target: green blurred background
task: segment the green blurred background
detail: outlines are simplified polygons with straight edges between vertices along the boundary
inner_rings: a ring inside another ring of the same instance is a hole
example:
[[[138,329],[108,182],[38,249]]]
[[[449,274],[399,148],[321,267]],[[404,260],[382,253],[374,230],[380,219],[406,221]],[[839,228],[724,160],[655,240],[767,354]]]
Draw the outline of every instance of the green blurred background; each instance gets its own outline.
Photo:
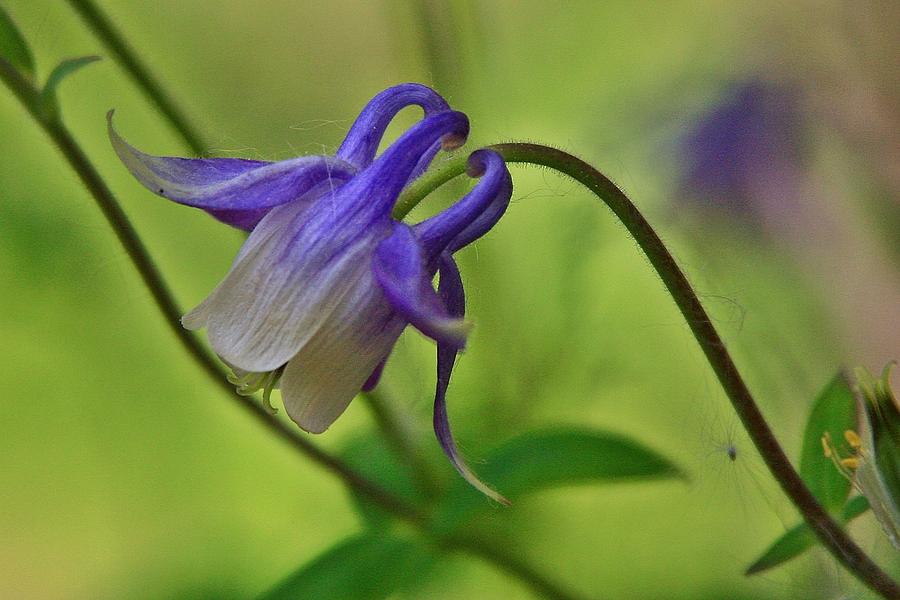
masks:
[[[692,278],[781,439],[795,458],[810,401],[842,362],[877,369],[900,354],[900,317],[898,128],[900,105],[896,3],[660,2],[360,2],[109,0],[100,3],[202,132],[214,155],[272,159],[334,150],[358,110],[377,91],[406,80],[433,85],[472,120],[470,146],[522,139],[557,145],[581,155],[619,183],[658,228]],[[341,483],[267,434],[215,388],[184,354],[86,191],[27,113],[6,90],[0,94],[0,326],[4,396],[0,426],[0,598],[243,598],[262,593],[298,566],[360,530],[361,520]],[[677,310],[637,248],[604,207],[575,184],[546,171],[516,169],[512,207],[493,233],[459,255],[476,327],[450,387],[450,412],[460,443],[473,462],[516,433],[549,425],[583,425],[628,434],[681,464],[692,480],[567,488],[532,495],[508,510],[494,510],[478,524],[560,585],[591,598],[869,598],[829,556],[817,550],[771,573],[745,579],[743,569],[798,519],[756,456]],[[139,186],[116,159],[105,135],[104,113],[114,107],[122,135],[149,153],[188,155],[182,142],[64,1],[3,0],[31,44],[43,78],[59,59],[92,53],[108,57],[68,80],[61,93],[65,119],[130,215],[185,308],[197,304],[224,274],[243,238],[205,215],[158,199]],[[747,79],[791,87],[805,122],[802,191],[793,203],[736,211],[688,195],[681,184],[684,135]],[[409,330],[395,349],[382,386],[431,452],[437,452],[430,430],[434,346]],[[531,598],[529,589],[476,558],[454,554],[399,598]],[[337,453],[375,429],[369,410],[359,401],[317,442]],[[884,564],[900,566],[870,515],[853,524],[853,535]],[[445,192],[423,204],[413,216],[430,214],[453,197]],[[452,470],[435,455],[434,464],[449,481]],[[419,116],[410,110],[392,132]]]

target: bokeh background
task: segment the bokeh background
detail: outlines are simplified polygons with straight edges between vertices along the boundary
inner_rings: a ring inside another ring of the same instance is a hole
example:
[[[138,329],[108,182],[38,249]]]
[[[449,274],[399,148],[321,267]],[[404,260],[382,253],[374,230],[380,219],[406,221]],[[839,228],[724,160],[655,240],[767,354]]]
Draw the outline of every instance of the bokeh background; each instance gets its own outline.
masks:
[[[841,364],[879,369],[900,354],[900,44],[897,2],[734,2],[336,1],[105,0],[99,3],[196,124],[213,155],[273,159],[334,150],[358,110],[376,92],[397,82],[418,81],[434,86],[473,121],[469,146],[522,139],[561,146],[584,157],[620,184],[656,225],[692,279],[786,448],[796,458],[810,401]],[[215,388],[181,350],[94,204],[49,141],[7,91],[0,92],[0,381],[0,598],[247,598],[262,593],[299,566],[361,529],[361,520],[341,483],[270,436]],[[582,425],[630,435],[676,461],[691,480],[569,487],[530,496],[508,510],[493,510],[477,524],[560,585],[589,598],[869,598],[829,556],[817,550],[773,572],[747,579],[742,570],[797,519],[749,445],[688,329],[646,261],[608,211],[576,185],[549,172],[516,167],[513,203],[497,229],[459,256],[476,328],[450,388],[450,414],[465,453],[474,461],[519,432],[550,425]],[[32,45],[42,77],[62,58],[93,53],[108,57],[65,82],[61,94],[65,119],[126,208],[185,308],[198,303],[226,271],[243,237],[201,213],[167,203],[141,188],[118,162],[105,136],[104,113],[114,107],[122,135],[149,153],[188,155],[179,138],[64,1],[2,0]],[[429,437],[434,346],[408,330],[388,363],[383,390],[415,431],[443,478],[455,477]],[[531,590],[477,558],[454,554],[398,595],[403,598],[531,598]],[[317,442],[338,454],[374,433],[372,414],[359,401]],[[900,564],[868,514],[851,526],[858,541],[896,573]],[[449,190],[424,203],[415,215],[429,214],[453,198]],[[419,117],[409,110],[392,132]]]

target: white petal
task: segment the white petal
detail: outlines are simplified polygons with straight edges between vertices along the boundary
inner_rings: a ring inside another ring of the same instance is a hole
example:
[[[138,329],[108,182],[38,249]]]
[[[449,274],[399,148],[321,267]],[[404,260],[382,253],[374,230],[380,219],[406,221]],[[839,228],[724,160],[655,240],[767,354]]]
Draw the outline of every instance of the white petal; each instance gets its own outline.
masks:
[[[324,196],[310,206],[297,202],[274,208],[254,230],[228,275],[204,303],[186,318],[187,325],[196,326],[205,319],[211,346],[226,361],[244,370],[262,372],[281,367],[298,352],[342,303],[363,278],[370,278],[371,252],[390,226],[387,218],[382,227],[366,222],[350,223],[341,211],[330,210],[330,197]]]
[[[314,195],[320,195],[323,188],[319,187],[279,211],[281,218],[272,218],[268,215],[260,222],[242,246],[226,276],[226,281],[250,254],[257,252],[266,244],[271,243],[272,238],[280,231],[284,217],[297,217],[308,208]],[[224,279],[201,303],[182,317],[181,322],[186,329],[197,330],[207,326],[209,315],[213,307],[217,305],[216,298],[225,281]]]
[[[376,366],[386,357],[406,323],[392,312],[371,276],[363,279],[347,300],[288,363],[281,381],[283,402],[287,413],[301,428],[312,433],[320,433],[326,430],[345,409],[357,394]]]
[[[181,317],[181,322],[183,327],[189,330],[198,330],[206,326],[209,314],[210,300],[213,296],[208,296],[202,303]]]

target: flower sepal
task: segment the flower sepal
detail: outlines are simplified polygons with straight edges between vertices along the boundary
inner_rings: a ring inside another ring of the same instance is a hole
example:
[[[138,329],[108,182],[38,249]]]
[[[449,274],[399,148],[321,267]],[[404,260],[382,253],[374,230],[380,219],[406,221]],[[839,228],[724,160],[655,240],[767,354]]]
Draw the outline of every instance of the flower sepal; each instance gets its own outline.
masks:
[[[892,362],[885,367],[880,378],[876,379],[864,367],[856,368],[857,383],[854,389],[857,407],[858,432],[849,430],[844,432],[844,437],[851,451],[850,456],[842,457],[828,433],[822,436],[823,452],[852,483],[867,500],[887,537],[895,548],[900,549],[900,407],[890,385],[890,374],[897,362]]]
[[[855,483],[868,499],[874,514],[894,547],[900,550],[900,406],[890,384],[890,374],[897,362],[892,362],[885,367],[880,378],[876,379],[864,368],[857,369],[857,398],[859,421],[859,463],[855,471]]]

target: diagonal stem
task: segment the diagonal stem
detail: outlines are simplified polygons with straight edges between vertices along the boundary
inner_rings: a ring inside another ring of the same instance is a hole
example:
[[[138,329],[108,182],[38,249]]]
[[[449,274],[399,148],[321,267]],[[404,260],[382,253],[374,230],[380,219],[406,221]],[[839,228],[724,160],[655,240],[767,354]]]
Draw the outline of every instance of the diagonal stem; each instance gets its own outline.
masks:
[[[424,520],[419,511],[364,477],[337,458],[326,453],[289,426],[277,419],[251,398],[239,395],[227,381],[224,373],[216,361],[192,334],[179,326],[181,313],[166,283],[140,238],[115,198],[83,151],[59,119],[48,118],[40,108],[40,93],[4,59],[0,58],[0,77],[14,93],[54,142],[95,200],[135,266],[167,323],[184,348],[218,386],[222,388],[260,423],[281,439],[318,464],[335,474],[351,488],[399,516],[416,523]]]
[[[207,147],[202,143],[201,137],[172,98],[128,44],[112,22],[96,5],[92,0],[68,0],[73,9],[78,13],[93,32],[103,43],[146,95],[157,107],[196,156],[203,156]]]
[[[900,599],[900,586],[878,567],[827,513],[814,497],[786,456],[687,278],[660,238],[630,199],[610,180],[590,165],[574,156],[555,148],[529,143],[508,143],[489,146],[509,162],[548,167],[574,179],[596,194],[615,214],[645,253],[684,317],[748,433],[772,474],[818,538],[833,556],[861,581],[886,599]],[[427,173],[408,188],[397,203],[394,215],[400,219],[428,193],[443,183],[465,172],[466,156],[459,155],[435,171]]]
[[[470,537],[451,536],[441,541],[444,548],[451,551],[456,551],[480,558],[493,564],[506,573],[524,582],[533,590],[542,596],[551,600],[575,600],[579,597],[561,588],[556,584],[533,570],[517,553],[499,545],[480,538]]]

